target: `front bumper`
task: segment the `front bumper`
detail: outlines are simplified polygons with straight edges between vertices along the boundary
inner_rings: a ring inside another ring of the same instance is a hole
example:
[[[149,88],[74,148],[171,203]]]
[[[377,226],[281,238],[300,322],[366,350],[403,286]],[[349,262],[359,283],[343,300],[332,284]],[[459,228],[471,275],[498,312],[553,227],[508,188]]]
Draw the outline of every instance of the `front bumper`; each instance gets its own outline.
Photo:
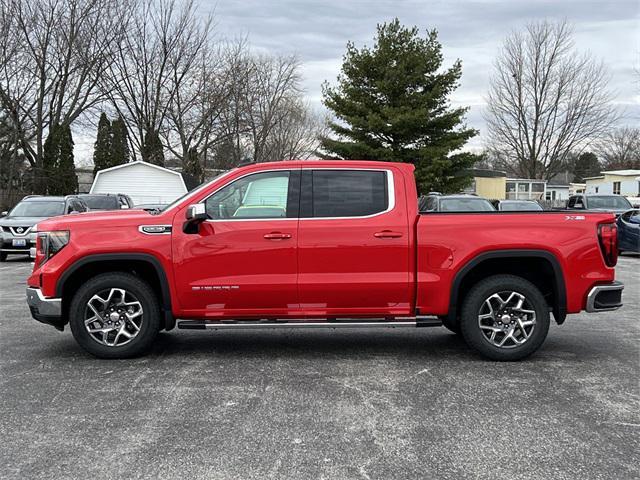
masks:
[[[62,332],[66,323],[62,317],[62,306],[60,298],[47,298],[43,296],[42,292],[39,288],[27,287],[26,292],[27,301],[32,317],[39,322],[51,325]]]
[[[599,312],[616,310],[622,306],[622,293],[624,286],[621,282],[616,281],[605,285],[599,285],[592,288],[587,297],[586,312]]]
[[[7,232],[0,232],[0,251],[4,253],[25,254],[29,254],[30,248],[34,247],[36,243],[36,237],[37,233],[33,232],[23,236],[15,236]],[[24,246],[13,245],[13,239],[18,240],[24,240]]]

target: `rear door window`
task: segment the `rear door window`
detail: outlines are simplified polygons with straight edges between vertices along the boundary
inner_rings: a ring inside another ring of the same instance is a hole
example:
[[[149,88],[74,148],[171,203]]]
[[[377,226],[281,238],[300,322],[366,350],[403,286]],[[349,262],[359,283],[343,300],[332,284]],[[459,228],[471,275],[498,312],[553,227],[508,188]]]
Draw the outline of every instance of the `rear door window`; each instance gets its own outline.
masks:
[[[304,209],[303,216],[316,218],[359,217],[368,216],[386,211],[389,206],[389,197],[387,177],[388,173],[384,171],[354,170],[329,170],[311,170],[311,182],[303,182],[303,198],[310,198],[310,208]],[[305,188],[311,191],[305,192]]]

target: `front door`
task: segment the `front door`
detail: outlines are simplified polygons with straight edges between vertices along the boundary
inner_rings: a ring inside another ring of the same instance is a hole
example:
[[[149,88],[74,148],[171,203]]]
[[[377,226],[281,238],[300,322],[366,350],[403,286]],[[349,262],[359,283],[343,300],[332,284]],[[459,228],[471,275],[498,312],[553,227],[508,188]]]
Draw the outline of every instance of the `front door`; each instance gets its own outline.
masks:
[[[306,316],[339,316],[410,315],[411,291],[409,274],[411,266],[409,230],[402,177],[391,168],[375,170],[303,169],[301,191],[301,216],[298,233],[299,293],[301,308]]]
[[[202,223],[197,234],[185,234],[180,230],[181,218],[176,221],[173,244],[174,268],[180,304],[186,314],[195,317],[277,317],[286,315],[293,309],[298,309],[297,286],[297,238],[300,170],[274,170],[250,174],[237,179],[214,193],[204,201],[209,220]]]

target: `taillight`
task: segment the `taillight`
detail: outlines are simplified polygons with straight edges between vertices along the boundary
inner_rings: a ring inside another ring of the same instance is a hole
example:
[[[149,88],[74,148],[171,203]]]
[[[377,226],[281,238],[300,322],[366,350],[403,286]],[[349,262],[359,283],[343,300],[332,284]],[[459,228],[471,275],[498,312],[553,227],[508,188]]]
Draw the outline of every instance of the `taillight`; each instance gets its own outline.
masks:
[[[617,263],[618,255],[617,226],[612,223],[598,225],[598,234],[600,246],[606,265],[613,268]]]

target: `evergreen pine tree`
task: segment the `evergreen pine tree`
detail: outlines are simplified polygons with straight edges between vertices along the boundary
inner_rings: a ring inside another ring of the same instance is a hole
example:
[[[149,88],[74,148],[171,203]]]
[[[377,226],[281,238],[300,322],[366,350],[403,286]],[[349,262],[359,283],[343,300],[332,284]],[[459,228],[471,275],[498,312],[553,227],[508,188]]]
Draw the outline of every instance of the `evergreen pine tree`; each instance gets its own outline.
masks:
[[[44,167],[47,174],[46,183],[46,193],[50,195],[66,195],[76,193],[78,188],[78,182],[75,169],[73,150],[74,145],[71,132],[70,126],[55,124],[50,127],[50,130],[44,145]]]
[[[60,194],[65,195],[76,193],[78,190],[78,179],[76,174],[73,149],[74,149],[74,144],[71,130],[69,125],[66,124],[61,126],[60,133],[60,153],[58,165],[58,174],[61,180],[60,185],[61,185]]]
[[[111,166],[123,164],[129,162],[131,157],[129,145],[128,131],[124,120],[120,117],[119,117],[112,121],[112,132],[111,157]]]
[[[53,194],[53,191],[57,191],[57,186],[55,185],[58,181],[57,173],[57,169],[59,154],[59,146],[60,126],[57,124],[50,125],[48,134],[43,146],[43,163],[42,172],[36,173],[40,178],[35,180],[35,183],[41,185],[41,194]]]
[[[104,112],[103,112],[100,117],[98,124],[97,137],[94,146],[93,163],[94,161],[94,176],[97,171],[113,166],[112,157],[112,146],[113,140],[112,129],[112,125]]]
[[[596,155],[592,152],[583,152],[570,163],[569,168],[574,175],[573,181],[579,183],[583,182],[585,177],[598,176],[602,168]]]
[[[144,143],[141,150],[141,155],[143,161],[162,166],[164,166],[164,158],[163,147],[157,131],[148,127],[145,133]]]
[[[337,116],[337,121],[328,123],[336,138],[321,137],[322,154],[328,158],[367,159],[413,163],[416,167],[416,177],[419,189],[424,193],[430,190],[457,192],[469,183],[470,179],[463,173],[479,159],[476,155],[458,151],[479,132],[464,125],[464,116],[468,108],[451,108],[448,98],[458,85],[461,74],[461,63],[458,59],[450,69],[441,71],[443,60],[442,48],[435,30],[427,32],[426,38],[419,37],[418,27],[404,28],[396,18],[392,22],[378,25],[374,48],[363,47],[359,51],[352,42],[348,44],[337,86],[323,85],[323,103]]]
[[[183,161],[183,172],[195,178],[197,181],[202,182],[203,180],[203,173],[204,173],[197,150],[198,149],[191,147],[193,148],[189,149]]]

